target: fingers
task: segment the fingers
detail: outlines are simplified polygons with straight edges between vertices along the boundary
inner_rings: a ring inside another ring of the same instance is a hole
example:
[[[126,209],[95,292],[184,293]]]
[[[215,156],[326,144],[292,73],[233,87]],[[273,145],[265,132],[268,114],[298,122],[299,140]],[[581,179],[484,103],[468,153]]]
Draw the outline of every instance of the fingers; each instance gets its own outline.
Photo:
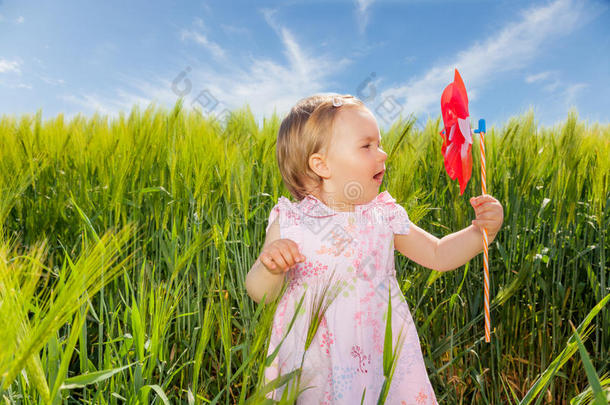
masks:
[[[475,213],[476,219],[487,219],[500,218],[504,215],[502,215],[502,211],[497,207],[484,207],[486,208],[475,209]]]
[[[285,265],[283,269],[286,270],[291,267],[296,263],[295,259],[293,256],[293,254],[289,248],[285,247],[283,249],[279,249],[278,253],[283,257]]]
[[[475,213],[477,219],[484,218],[503,217],[503,208],[501,204],[494,198],[486,194],[481,196],[471,198],[470,202],[474,209]]]
[[[260,254],[260,260],[266,267],[269,270],[273,273],[277,273],[282,271],[285,266],[285,263],[283,257],[279,256],[273,251],[268,250]]]
[[[500,203],[495,198],[488,194],[484,194],[479,196],[473,197],[470,200],[471,206],[472,204],[474,208],[482,204],[490,202],[496,202]]]
[[[473,225],[481,230],[486,229],[493,232],[498,231],[503,221],[503,208],[499,201],[487,193],[482,195],[474,197],[471,197],[469,201],[474,208],[476,219],[472,221],[472,225]]]
[[[475,211],[476,219],[472,221],[472,225],[479,229],[482,233],[485,228],[488,234],[495,234],[500,228],[503,221],[503,208],[499,201],[487,193],[479,196],[473,197],[469,200]]]
[[[294,242],[288,239],[280,239],[273,242],[261,253],[260,258],[261,262],[266,266],[269,271],[275,274],[279,274],[287,271],[297,263],[305,260],[305,257],[299,252],[298,247]]]
[[[481,217],[482,215],[493,211],[493,210],[485,206],[483,207],[481,207],[475,208],[475,214],[477,218]]]
[[[289,239],[284,239],[283,241],[286,246],[287,251],[290,252],[293,261],[293,265],[295,263],[304,261],[305,257],[299,252],[298,245],[293,241]]]
[[[496,208],[487,209],[476,211],[476,215],[475,220],[484,221],[503,222],[503,215],[502,211]]]
[[[482,232],[484,228],[489,232],[496,234],[499,230],[503,221],[498,217],[491,217],[488,219],[480,219],[478,218],[472,221],[472,225],[476,227]]]
[[[496,223],[497,222],[486,220],[474,220],[473,219],[472,224],[482,230],[484,228],[486,228],[488,231],[492,229]]]

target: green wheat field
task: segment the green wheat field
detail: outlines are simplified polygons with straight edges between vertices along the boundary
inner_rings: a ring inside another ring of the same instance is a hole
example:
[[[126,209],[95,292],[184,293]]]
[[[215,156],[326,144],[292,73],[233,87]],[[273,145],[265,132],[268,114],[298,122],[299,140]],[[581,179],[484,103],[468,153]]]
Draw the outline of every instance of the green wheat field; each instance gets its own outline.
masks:
[[[299,371],[264,386],[262,377],[275,302],[257,305],[245,292],[245,276],[262,249],[269,212],[280,195],[291,197],[282,184],[275,157],[275,141],[281,118],[274,115],[259,126],[248,107],[233,111],[223,123],[184,108],[181,100],[170,110],[152,105],[110,118],[102,116],[42,119],[40,114],[0,117],[0,400],[6,404],[237,404],[266,403],[264,393],[276,386],[296,387]],[[396,252],[397,277],[416,324],[429,376],[440,404],[604,404],[610,396],[610,258],[610,125],[584,123],[573,110],[556,127],[539,127],[531,111],[502,123],[490,123],[486,141],[488,191],[504,205],[504,225],[490,248],[491,344],[484,341],[482,254],[456,270],[444,273],[425,269]],[[418,127],[412,117],[396,121],[382,136],[388,172],[380,191],[387,189],[407,211],[412,221],[439,238],[469,225],[475,214],[467,199],[481,193],[478,136],[473,145],[473,176],[461,197],[458,184],[446,175],[441,154],[440,117]],[[390,385],[397,336],[386,335],[384,352],[385,390]],[[373,398],[366,392],[363,403],[384,403],[384,397]],[[294,403],[295,391],[289,389],[281,403]],[[316,332],[315,317],[310,332]]]

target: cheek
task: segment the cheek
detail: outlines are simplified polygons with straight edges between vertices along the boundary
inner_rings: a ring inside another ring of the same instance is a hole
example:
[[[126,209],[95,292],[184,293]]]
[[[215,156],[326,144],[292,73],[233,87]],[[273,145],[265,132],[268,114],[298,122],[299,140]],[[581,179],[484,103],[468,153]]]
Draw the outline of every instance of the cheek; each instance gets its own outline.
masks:
[[[377,159],[376,152],[373,150],[364,150],[364,153],[361,154],[360,161],[360,165],[363,169],[370,170],[371,168],[375,168],[377,165]]]
[[[337,179],[343,179],[343,181],[358,181],[369,176],[370,172],[376,168],[376,164],[373,153],[365,149],[356,149],[349,152],[334,156],[332,160],[333,170]]]
[[[345,153],[339,154],[341,155],[336,156],[334,160],[335,166],[340,172],[345,172],[349,173],[349,172],[354,170],[354,168],[358,166],[358,162],[362,162],[362,155],[357,152],[351,152],[346,150]]]
[[[355,154],[352,163],[353,173],[364,173],[370,171],[371,165],[375,163],[372,155],[369,151],[363,150],[359,153]]]
[[[374,154],[369,151],[363,150],[359,153],[355,153],[350,166],[351,168],[349,174],[347,175],[353,178],[359,178],[368,177],[370,173],[374,170],[377,164],[374,158]]]

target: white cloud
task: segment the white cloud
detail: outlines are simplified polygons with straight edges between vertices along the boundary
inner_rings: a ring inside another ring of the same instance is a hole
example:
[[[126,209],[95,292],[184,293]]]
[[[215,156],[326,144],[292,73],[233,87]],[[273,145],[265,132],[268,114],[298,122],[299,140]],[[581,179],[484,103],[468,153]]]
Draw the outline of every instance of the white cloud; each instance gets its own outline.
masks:
[[[548,92],[552,92],[556,90],[561,84],[561,82],[557,79],[555,79],[551,81],[544,86],[544,90]]]
[[[30,90],[32,89],[32,85],[28,83],[24,83],[16,79],[15,74],[21,76],[21,68],[22,64],[21,60],[15,60],[1,59],[0,57],[0,74],[5,74],[8,76],[4,76],[6,80],[0,77],[0,86],[7,88],[16,89],[25,89]]]
[[[94,94],[76,95],[71,94],[67,95],[59,95],[58,98],[60,99],[76,105],[85,110],[84,112],[98,112],[102,114],[111,115],[116,115],[117,111],[116,108],[112,104],[108,104],[108,102],[103,100],[98,96]],[[67,116],[71,116],[68,112]]]
[[[589,86],[587,83],[575,83],[567,86],[564,92],[565,98],[565,104],[566,108],[568,108],[575,104],[579,92]]]
[[[154,85],[141,79],[124,77],[125,88],[117,89],[110,95],[101,95],[95,92],[87,94],[67,94],[59,95],[58,98],[79,107],[79,111],[86,113],[92,113],[97,112],[107,115],[116,117],[121,112],[129,113],[136,104],[141,108],[147,108],[149,104],[154,103],[159,106],[171,107],[176,102],[178,97],[171,90],[171,82],[157,78]]]
[[[569,0],[557,0],[547,5],[523,10],[520,20],[508,23],[496,34],[481,42],[477,42],[458,54],[450,63],[439,64],[431,68],[422,76],[414,78],[404,84],[383,91],[381,100],[393,95],[403,106],[403,110],[416,113],[424,113],[440,109],[438,105],[443,88],[452,81],[454,68],[458,69],[468,88],[470,101],[476,99],[478,90],[486,83],[495,79],[499,73],[519,69],[525,66],[535,59],[539,52],[543,52],[543,46],[551,39],[568,34],[578,26],[583,24],[592,16],[583,9],[583,3]]]
[[[0,80],[0,86],[7,88],[16,89],[23,89],[30,90],[33,88],[32,85],[26,83],[10,81],[11,82],[5,82],[2,80]]]
[[[211,115],[219,115],[226,107],[230,110],[243,107],[247,103],[258,121],[262,122],[262,117],[268,117],[275,111],[280,114],[287,112],[300,98],[316,93],[328,91],[328,87],[334,85],[330,78],[352,62],[345,58],[338,59],[327,55],[318,55],[302,46],[291,31],[277,23],[273,18],[273,11],[263,10],[264,17],[277,34],[281,42],[285,61],[277,61],[262,57],[250,56],[240,60],[227,56],[227,62],[218,68],[205,64],[192,63],[182,71],[183,76],[178,78],[179,70],[170,78],[157,78],[150,80],[125,78],[126,86],[108,97],[93,94],[81,96],[62,96],[64,100],[85,107],[91,111],[98,109],[103,113],[116,115],[119,110],[128,111],[135,103],[146,107],[151,101],[172,107],[179,95],[183,95],[185,107],[190,108],[196,107]]]
[[[368,24],[369,14],[368,10],[370,6],[375,0],[356,0],[356,12],[358,20],[358,25],[360,33],[364,33],[365,29]]]
[[[530,74],[525,77],[525,82],[529,84],[538,82],[542,83],[546,83],[543,88],[546,92],[552,92],[560,86],[561,82],[559,79],[559,73],[556,71],[546,71],[535,74]]]
[[[117,90],[117,97],[113,97],[113,101],[117,110],[128,111],[136,104],[146,108],[151,102],[161,105],[172,107],[178,98],[178,95],[172,91],[172,82],[163,78],[156,78],[153,82],[140,79],[132,78],[128,79],[124,78],[129,81],[130,90],[121,89]]]
[[[24,23],[25,20],[23,16],[19,16],[16,20],[17,25],[18,24],[20,24]]]
[[[210,39],[204,34],[196,30],[183,29],[181,32],[181,40],[185,41],[187,40],[191,40],[207,49],[217,60],[224,60],[226,57],[226,53],[224,49],[218,44]],[[194,20],[193,25],[200,30],[204,30],[204,23],[202,19],[197,16]]]
[[[20,68],[21,64],[19,61],[14,60],[0,59],[0,73],[4,73],[13,72],[18,74],[22,73],[21,72]]]
[[[38,77],[44,82],[50,85],[56,86],[65,84],[65,81],[62,79],[56,79],[45,75],[41,75],[37,74]]]
[[[240,34],[250,36],[250,32],[247,28],[243,27],[234,26],[234,25],[221,24],[221,27],[225,33],[232,34]]]
[[[248,103],[253,112],[258,119],[269,115],[275,110],[279,113],[287,112],[300,98],[319,92],[325,91],[331,76],[341,71],[351,62],[347,59],[337,59],[326,56],[319,56],[303,48],[289,29],[276,25],[282,44],[286,63],[263,58],[250,57],[246,62],[230,64],[221,70],[213,69],[207,66],[194,70],[190,77],[194,90],[189,96],[193,101],[201,91],[206,90],[223,105],[232,109]]]
[[[549,79],[551,75],[555,75],[553,71],[546,71],[544,72],[539,72],[541,73],[527,75],[525,79],[526,83],[531,83],[539,81],[543,81]]]
[[[201,83],[201,88],[206,88],[223,103],[231,107],[239,107],[245,103],[249,104],[254,114],[259,118],[265,115],[270,115],[275,108],[278,113],[286,112],[301,98],[317,92],[326,91],[326,87],[331,85],[330,78],[352,62],[345,58],[339,59],[329,56],[316,54],[303,48],[291,31],[277,23],[273,17],[275,12],[270,10],[262,10],[263,14],[267,22],[277,33],[281,41],[286,62],[284,63],[263,58],[252,57],[245,63],[236,63],[230,66],[229,71],[221,71],[204,68],[193,72],[193,83]]]
[[[274,17],[277,11],[278,10],[270,9],[261,9],[261,13],[262,13],[265,20],[269,26],[273,28],[276,32],[279,32],[280,27],[276,22]]]

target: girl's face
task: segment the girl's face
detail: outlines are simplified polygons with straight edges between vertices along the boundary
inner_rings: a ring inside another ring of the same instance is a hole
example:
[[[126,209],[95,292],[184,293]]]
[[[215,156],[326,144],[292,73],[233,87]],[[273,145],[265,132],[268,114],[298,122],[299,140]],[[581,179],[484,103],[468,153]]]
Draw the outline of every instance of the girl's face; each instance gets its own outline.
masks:
[[[367,108],[342,108],[335,118],[332,142],[328,150],[326,161],[330,172],[325,189],[332,191],[333,198],[342,200],[334,202],[348,206],[368,203],[377,196],[385,170],[385,162],[387,155],[381,148],[380,144],[381,138],[376,119]]]

